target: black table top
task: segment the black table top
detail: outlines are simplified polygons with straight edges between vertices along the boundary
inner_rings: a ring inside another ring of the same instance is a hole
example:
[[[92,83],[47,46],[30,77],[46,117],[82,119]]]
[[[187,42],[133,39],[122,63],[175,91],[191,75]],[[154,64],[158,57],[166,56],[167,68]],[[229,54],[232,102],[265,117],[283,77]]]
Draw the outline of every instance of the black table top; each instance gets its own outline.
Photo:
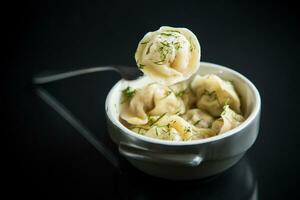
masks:
[[[107,2],[68,2],[39,1],[17,5],[9,5],[10,17],[4,18],[8,37],[4,38],[8,54],[2,61],[1,85],[2,91],[0,102],[4,111],[2,125],[3,142],[5,147],[3,159],[5,190],[11,197],[21,196],[42,199],[66,198],[103,199],[152,199],[161,197],[179,199],[285,199],[289,196],[297,195],[300,162],[299,153],[299,98],[296,79],[299,57],[299,23],[295,5],[287,3],[231,3],[227,1],[193,2],[178,2],[118,3],[113,1]],[[83,137],[59,115],[39,98],[30,83],[33,75],[46,70],[59,70],[75,67],[114,64],[134,65],[134,53],[138,42],[147,31],[158,29],[162,25],[189,27],[197,36],[202,46],[202,60],[228,66],[249,78],[256,86],[260,92],[262,100],[262,111],[260,132],[256,142],[243,159],[235,166],[224,173],[204,180],[181,182],[163,180],[146,175],[134,168],[117,154],[116,148],[111,142],[107,135],[104,108],[105,97],[110,89],[120,78],[116,73],[109,72],[87,75],[50,84],[44,87],[70,110],[99,140],[108,145],[120,160],[123,168],[121,173]]]

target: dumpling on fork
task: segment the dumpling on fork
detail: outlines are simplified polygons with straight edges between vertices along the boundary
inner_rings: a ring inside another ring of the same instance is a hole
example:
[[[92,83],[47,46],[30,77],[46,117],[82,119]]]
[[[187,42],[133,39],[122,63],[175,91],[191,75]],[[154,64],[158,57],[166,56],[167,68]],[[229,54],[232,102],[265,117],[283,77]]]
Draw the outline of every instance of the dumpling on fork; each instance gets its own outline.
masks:
[[[189,30],[185,28],[178,28],[163,26],[159,30],[152,32],[147,33],[139,43],[135,55],[135,59],[139,68],[147,75],[152,79],[164,85],[171,85],[176,83],[187,79],[196,72],[199,67],[201,50],[200,49],[200,45],[196,36]]]

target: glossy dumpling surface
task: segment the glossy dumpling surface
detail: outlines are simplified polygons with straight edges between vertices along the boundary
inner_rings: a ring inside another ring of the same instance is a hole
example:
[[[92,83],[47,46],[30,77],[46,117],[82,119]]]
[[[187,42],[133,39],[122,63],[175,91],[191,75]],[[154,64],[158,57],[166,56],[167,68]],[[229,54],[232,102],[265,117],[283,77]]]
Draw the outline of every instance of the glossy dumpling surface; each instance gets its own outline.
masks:
[[[214,118],[204,111],[200,109],[196,108],[195,109],[191,109],[187,111],[184,115],[182,115],[183,118],[190,123],[199,128],[209,128],[211,127],[214,120]]]
[[[135,58],[138,66],[145,74],[149,76],[155,81],[165,85],[171,85],[184,80],[188,79],[191,75],[195,73],[199,67],[201,50],[200,49],[200,45],[195,35],[189,30],[185,28],[176,28],[164,26],[159,29],[159,30],[152,32],[147,33],[144,37],[139,43],[135,54]]]
[[[131,130],[143,135],[150,137],[155,138],[166,140],[181,141],[185,141],[206,138],[215,135],[216,131],[212,129],[204,128],[198,128],[194,126],[181,117],[177,115],[166,115],[160,116],[155,116],[150,118],[150,122],[148,124],[140,126],[135,126],[131,127]]]
[[[172,92],[171,92],[169,88],[158,84],[152,83],[154,84],[150,84],[143,88],[134,90],[135,89],[130,89],[126,88],[123,92],[123,98],[122,102],[120,106],[121,109],[120,118],[131,124],[135,124],[137,125],[149,123],[148,122],[149,115],[157,116],[161,115],[165,113],[170,114],[180,113],[184,113],[185,109],[184,102],[179,98]]]
[[[191,83],[191,87],[197,97],[196,107],[197,107],[206,111],[213,116],[216,117],[220,116],[223,111],[223,105],[229,105],[235,112],[240,113],[240,100],[231,82],[222,80],[221,78],[213,74],[203,76],[197,75]]]
[[[230,109],[229,105],[227,105],[225,106],[220,118],[215,121],[212,125],[212,129],[219,133],[220,134],[230,130],[236,127],[241,124],[244,120],[243,116],[240,115],[236,113],[231,109]]]

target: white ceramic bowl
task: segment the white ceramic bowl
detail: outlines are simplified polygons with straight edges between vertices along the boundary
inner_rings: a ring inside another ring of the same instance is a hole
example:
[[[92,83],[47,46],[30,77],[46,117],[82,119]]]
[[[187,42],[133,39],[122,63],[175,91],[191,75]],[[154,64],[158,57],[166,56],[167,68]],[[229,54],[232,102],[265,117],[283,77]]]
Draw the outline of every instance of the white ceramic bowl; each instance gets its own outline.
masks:
[[[196,74],[215,74],[226,80],[232,81],[237,91],[241,97],[242,106],[242,110],[246,119],[241,125],[225,133],[209,138],[190,141],[173,141],[161,140],[140,135],[126,128],[119,120],[119,108],[121,91],[128,86],[139,88],[144,86],[152,81],[147,77],[142,77],[133,81],[129,81],[121,80],[115,84],[108,94],[105,107],[106,107],[108,130],[113,141],[118,145],[120,153],[131,163],[136,167],[146,173],[151,175],[169,179],[195,179],[207,177],[222,172],[235,164],[253,144],[257,137],[259,129],[260,113],[261,102],[259,93],[255,86],[245,77],[239,73],[226,67],[201,61],[199,70]]]

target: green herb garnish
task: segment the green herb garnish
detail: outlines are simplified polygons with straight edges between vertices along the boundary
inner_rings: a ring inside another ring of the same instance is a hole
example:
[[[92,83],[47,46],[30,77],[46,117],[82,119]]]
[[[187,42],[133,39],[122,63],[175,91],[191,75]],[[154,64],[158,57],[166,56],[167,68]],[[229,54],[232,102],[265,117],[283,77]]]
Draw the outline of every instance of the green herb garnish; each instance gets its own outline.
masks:
[[[154,125],[156,123],[168,113],[165,113],[160,116],[155,120],[150,123],[150,126]]]
[[[154,120],[154,119],[151,115],[147,114],[148,122],[150,124],[152,124]]]
[[[129,98],[133,97],[135,95],[136,91],[135,89],[134,89],[129,86],[127,88],[122,91],[123,95]]]
[[[153,43],[151,43],[148,48],[146,52],[146,54],[147,56],[150,52],[150,48],[152,47]]]
[[[170,45],[166,40],[162,42],[160,42],[162,45],[166,47],[170,47]]]
[[[125,98],[124,99],[121,103],[121,104],[132,98],[136,93],[136,90],[128,86],[126,89],[122,90],[122,93]]]
[[[165,30],[165,32],[173,32],[180,33],[180,31],[174,30]]]
[[[199,120],[197,120],[193,125],[195,126],[201,122],[203,120],[201,119]]]
[[[227,98],[224,104],[224,106],[228,105],[228,104],[230,100],[230,98]]]
[[[215,95],[216,92],[214,91],[210,92],[207,90],[205,90],[204,93],[204,95],[207,95],[211,97],[211,96]]]
[[[177,38],[178,36],[170,32],[170,33],[163,32],[159,34],[165,36],[170,37],[171,36]]]
[[[196,48],[194,43],[193,42],[191,37],[189,37],[189,40],[188,38],[190,45],[190,51],[193,52],[191,51],[195,50],[195,48]]]
[[[191,128],[189,127],[185,127],[184,132],[187,133],[191,132]]]
[[[229,107],[229,105],[224,105],[223,108],[223,112],[221,113],[221,117],[222,116],[226,115],[226,112]]]
[[[180,115],[180,110],[179,110],[174,114],[176,115]]]
[[[143,45],[149,43],[149,41],[144,41],[146,42],[139,43]]]
[[[186,90],[181,90],[183,91],[180,91],[174,95],[176,95],[176,97],[182,97],[184,95],[185,91]]]
[[[138,68],[141,69],[142,69],[147,65],[139,64],[138,64]]]
[[[175,47],[176,50],[179,50],[181,47],[180,43],[178,42],[173,43],[172,41],[172,43]]]

